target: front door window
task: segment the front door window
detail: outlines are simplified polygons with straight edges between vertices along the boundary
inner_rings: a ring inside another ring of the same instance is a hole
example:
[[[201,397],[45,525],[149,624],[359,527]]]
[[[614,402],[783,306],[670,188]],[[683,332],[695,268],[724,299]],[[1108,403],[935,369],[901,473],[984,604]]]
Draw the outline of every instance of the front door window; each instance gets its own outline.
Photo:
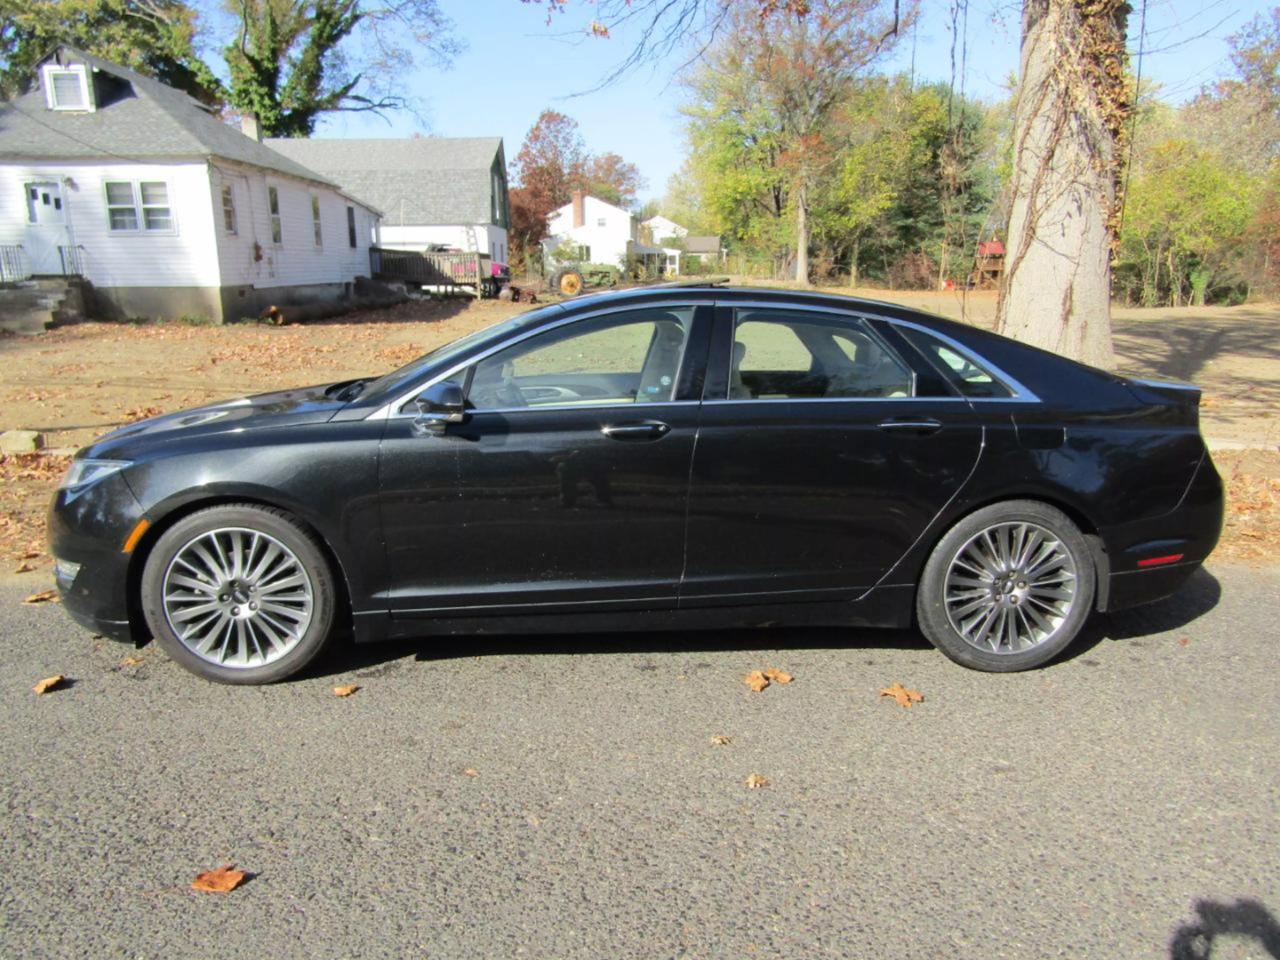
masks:
[[[588,319],[546,332],[506,348],[476,364],[469,380],[468,403],[475,410],[576,406],[623,406],[672,401],[692,319],[692,306],[631,311]]]

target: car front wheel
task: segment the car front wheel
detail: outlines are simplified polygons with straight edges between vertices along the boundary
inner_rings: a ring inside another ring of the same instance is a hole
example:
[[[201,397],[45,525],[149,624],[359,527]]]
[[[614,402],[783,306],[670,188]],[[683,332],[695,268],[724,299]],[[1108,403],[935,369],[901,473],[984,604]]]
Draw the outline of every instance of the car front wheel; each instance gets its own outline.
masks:
[[[209,507],[183,518],[163,533],[148,556],[141,581],[142,608],[151,632],[168,655],[190,671],[213,681],[234,684],[263,684],[283,679],[299,671],[320,651],[329,637],[334,619],[335,593],[334,577],[317,538],[281,510],[246,504]]]
[[[1095,566],[1088,544],[1076,525],[1058,509],[1036,501],[1009,501],[982,508],[957,523],[938,543],[926,564],[917,596],[917,619],[926,638],[951,659],[967,667],[992,672],[1011,672],[1033,668],[1049,661],[1072,643],[1092,609],[1095,590]]]

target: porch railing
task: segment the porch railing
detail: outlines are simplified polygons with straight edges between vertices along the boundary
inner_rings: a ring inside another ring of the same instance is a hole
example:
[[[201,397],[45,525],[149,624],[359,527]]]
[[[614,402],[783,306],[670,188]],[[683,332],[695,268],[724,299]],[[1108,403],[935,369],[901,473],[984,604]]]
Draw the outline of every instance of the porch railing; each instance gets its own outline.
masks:
[[[31,277],[31,268],[30,261],[23,246],[19,245],[0,245],[0,283],[11,283],[25,280]]]
[[[436,287],[470,287],[475,296],[480,296],[483,282],[491,268],[488,256],[469,252],[426,252],[395,250],[375,247],[370,249],[371,267],[374,277],[389,279]]]
[[[83,276],[83,265],[81,252],[82,248],[77,245],[63,246],[58,246],[62,268],[62,275],[67,276]]]

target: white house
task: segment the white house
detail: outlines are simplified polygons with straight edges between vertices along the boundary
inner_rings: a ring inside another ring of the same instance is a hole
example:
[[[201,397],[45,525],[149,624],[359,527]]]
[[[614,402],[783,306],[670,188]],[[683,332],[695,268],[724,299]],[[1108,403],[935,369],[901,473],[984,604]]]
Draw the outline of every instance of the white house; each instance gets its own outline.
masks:
[[[383,212],[378,245],[393,249],[420,250],[435,245],[488,254],[498,264],[508,261],[508,186],[502,138],[451,138],[419,137],[406,139],[269,139],[267,144],[295,161],[328,177],[344,190]]]
[[[657,215],[644,220],[641,224],[642,232],[646,231],[654,244],[661,245],[663,240],[672,238],[677,239],[682,239],[688,235],[688,229],[661,215]]]
[[[622,266],[630,258],[640,258],[646,267],[657,273],[662,267],[663,251],[657,247],[640,242],[638,221],[630,212],[579,191],[575,191],[571,202],[553,212],[548,221],[549,237],[543,241],[544,248],[549,252],[569,246],[575,261]]]
[[[370,274],[369,248],[377,228],[378,211],[343,192],[330,181],[222,121],[186,93],[63,45],[37,65],[37,85],[28,93],[0,106],[0,247],[20,256],[34,275],[76,275],[90,282],[92,311],[104,317],[176,317],[189,314],[222,321],[257,315],[268,305],[338,298],[349,293],[356,279]]]
[[[641,225],[642,238],[662,248],[665,259],[665,271],[673,275],[683,273],[697,265],[713,266],[723,262],[724,253],[719,236],[691,236],[687,228],[661,215],[657,215],[644,220]]]

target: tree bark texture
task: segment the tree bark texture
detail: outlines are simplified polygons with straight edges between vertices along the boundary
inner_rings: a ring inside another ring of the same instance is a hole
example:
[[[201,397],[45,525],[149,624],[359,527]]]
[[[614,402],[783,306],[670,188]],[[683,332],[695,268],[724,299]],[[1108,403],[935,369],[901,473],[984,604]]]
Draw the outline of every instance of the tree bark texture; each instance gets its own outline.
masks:
[[[1014,158],[1011,185],[1012,201],[1006,248],[1006,261],[997,310],[997,330],[1007,336],[1102,368],[1113,364],[1110,316],[1110,263],[1117,226],[1122,166],[1132,94],[1126,75],[1125,28],[1130,6],[1118,0],[1024,0],[1020,82],[1014,121]]]

